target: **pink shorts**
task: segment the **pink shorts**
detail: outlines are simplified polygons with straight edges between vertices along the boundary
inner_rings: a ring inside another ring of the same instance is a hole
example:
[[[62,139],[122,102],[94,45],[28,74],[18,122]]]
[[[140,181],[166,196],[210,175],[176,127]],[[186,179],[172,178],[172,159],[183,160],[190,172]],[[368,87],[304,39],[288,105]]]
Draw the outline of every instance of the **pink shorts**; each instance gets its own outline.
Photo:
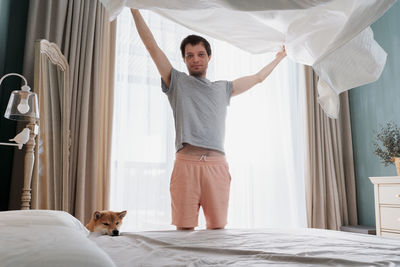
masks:
[[[178,227],[192,228],[198,226],[198,216],[201,205],[206,219],[207,229],[218,228],[223,228],[227,223],[227,216],[231,178],[228,165],[224,156],[197,156],[181,154],[177,153],[173,171],[171,177],[170,185],[172,216],[172,224]]]

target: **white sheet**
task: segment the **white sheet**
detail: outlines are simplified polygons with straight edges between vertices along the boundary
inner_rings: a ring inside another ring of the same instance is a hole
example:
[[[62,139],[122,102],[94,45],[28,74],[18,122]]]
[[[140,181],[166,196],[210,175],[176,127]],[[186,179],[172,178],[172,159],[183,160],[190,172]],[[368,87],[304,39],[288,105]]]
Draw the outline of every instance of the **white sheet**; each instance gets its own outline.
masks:
[[[88,232],[79,221],[67,213],[58,211],[16,211],[0,212],[0,266],[5,267],[17,267],[21,266],[38,267],[69,267],[74,266],[97,267],[111,267],[115,266],[109,256],[87,237]]]
[[[191,29],[228,42],[247,51],[254,53],[270,52],[279,50],[284,42],[289,57],[296,62],[312,66],[323,82],[319,86],[320,104],[329,116],[337,118],[339,110],[338,95],[344,91],[377,80],[382,72],[386,59],[386,52],[374,41],[370,25],[382,15],[396,0],[318,0],[288,1],[264,0],[260,1],[222,0],[175,0],[167,1],[145,0],[100,0],[107,9],[111,19],[115,18],[124,6],[152,10]]]
[[[132,233],[123,233],[119,237],[101,236],[92,233],[89,238],[94,241],[108,253],[117,266],[242,266],[257,266],[270,264],[280,266],[400,266],[400,240],[376,237],[376,236],[343,232],[313,229],[303,229],[283,230],[275,229],[253,230],[232,230],[171,231],[159,231]]]

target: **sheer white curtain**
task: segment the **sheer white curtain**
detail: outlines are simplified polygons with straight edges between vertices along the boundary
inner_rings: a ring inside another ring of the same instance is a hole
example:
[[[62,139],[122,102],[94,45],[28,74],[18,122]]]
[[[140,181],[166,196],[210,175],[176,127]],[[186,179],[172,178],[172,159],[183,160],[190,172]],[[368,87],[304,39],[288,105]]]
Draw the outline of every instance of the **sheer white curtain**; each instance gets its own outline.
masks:
[[[232,98],[228,110],[225,147],[232,177],[228,223],[227,228],[298,227],[306,227],[306,219],[303,171],[303,139],[302,112],[298,66],[286,58],[262,84],[241,95]],[[174,125],[172,113],[166,96],[160,89],[160,77],[155,66],[140,40],[135,28],[129,9],[125,9],[119,17],[117,29],[115,104],[112,152],[111,200],[110,207],[114,210],[129,210],[122,229],[124,231],[174,229],[171,225],[170,208],[169,181],[174,159]],[[232,80],[238,77],[254,73],[274,59],[274,54],[252,55],[221,41],[199,34],[208,39],[212,47],[212,57],[206,77],[211,80]],[[175,68],[181,71],[187,71],[179,50],[181,40],[189,34],[196,33],[165,19],[154,13],[141,10],[141,12],[159,44]],[[204,228],[204,218],[200,217],[199,228]]]

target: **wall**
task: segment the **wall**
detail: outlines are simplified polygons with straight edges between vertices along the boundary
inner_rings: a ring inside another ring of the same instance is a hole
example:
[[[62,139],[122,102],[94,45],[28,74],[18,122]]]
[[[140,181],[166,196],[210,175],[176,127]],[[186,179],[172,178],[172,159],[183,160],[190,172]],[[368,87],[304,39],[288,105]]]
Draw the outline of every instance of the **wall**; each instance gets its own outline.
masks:
[[[349,95],[353,143],[356,176],[357,200],[359,224],[366,225],[375,226],[374,193],[373,186],[368,177],[375,176],[390,176],[397,175],[394,166],[384,167],[379,158],[374,153],[373,143],[377,132],[387,121],[394,121],[400,125],[400,18],[400,2],[397,2],[377,21],[372,26],[375,39],[388,54],[386,64],[382,74],[379,80],[373,83],[350,90]]]
[[[6,43],[7,38],[8,28],[9,10],[10,0],[6,1],[0,1],[0,73],[2,74],[4,73],[5,61],[6,47],[7,41]]]
[[[11,72],[22,73],[22,69],[24,50],[26,26],[29,4],[29,0],[0,0],[0,77]],[[16,134],[16,122],[4,118],[4,114],[11,91],[21,87],[21,79],[17,77],[7,77],[1,85],[0,92],[0,142],[6,142]],[[0,146],[0,210],[8,210],[8,205],[14,147]]]

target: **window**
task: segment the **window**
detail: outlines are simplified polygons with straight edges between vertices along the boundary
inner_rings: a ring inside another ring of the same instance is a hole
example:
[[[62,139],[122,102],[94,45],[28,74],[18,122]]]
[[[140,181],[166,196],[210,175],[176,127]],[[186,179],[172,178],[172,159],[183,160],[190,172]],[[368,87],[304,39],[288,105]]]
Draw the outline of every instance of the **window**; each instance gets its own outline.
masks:
[[[299,83],[299,67],[286,58],[262,84],[256,86],[246,93],[232,98],[227,117],[225,147],[232,177],[228,223],[227,227],[235,228],[286,227],[306,226],[306,219],[303,172],[303,135],[301,97]],[[125,9],[118,19],[117,34],[117,47],[114,116],[112,153],[111,206],[113,210],[129,210],[123,226],[124,231],[176,229],[171,225],[169,183],[175,153],[174,142],[175,138],[173,116],[166,95],[162,93],[160,76],[156,68],[138,35],[129,9]],[[252,55],[226,43],[187,29],[152,12],[142,10],[141,12],[159,45],[176,69],[187,72],[179,48],[181,40],[189,34],[197,34],[203,36],[211,43],[212,55],[207,74],[209,80],[232,80],[242,76],[255,73],[274,58],[274,53],[259,55]],[[200,218],[199,228],[205,228],[204,218]]]

